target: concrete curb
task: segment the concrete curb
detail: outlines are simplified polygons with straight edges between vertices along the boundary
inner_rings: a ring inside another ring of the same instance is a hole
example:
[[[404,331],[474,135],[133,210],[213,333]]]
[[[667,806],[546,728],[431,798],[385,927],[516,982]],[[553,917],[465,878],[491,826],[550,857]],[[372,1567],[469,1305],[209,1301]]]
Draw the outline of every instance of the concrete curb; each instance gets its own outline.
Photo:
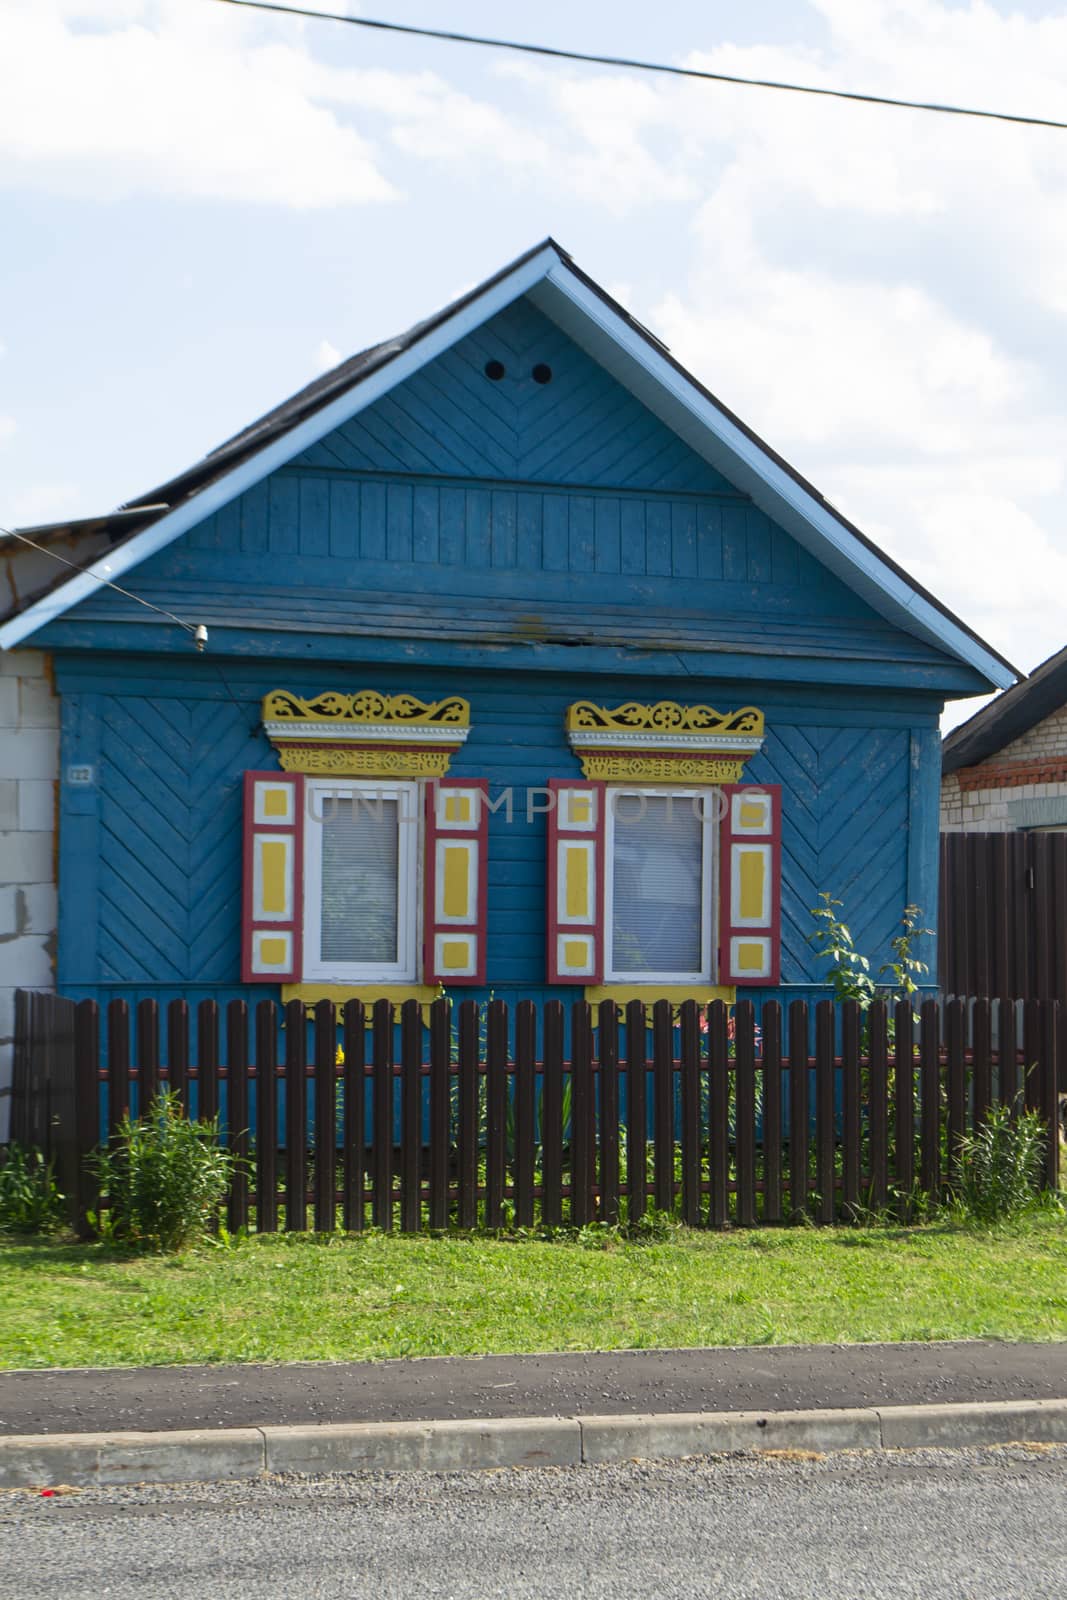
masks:
[[[0,1437],[0,1488],[218,1481],[253,1478],[261,1474],[423,1470],[454,1471],[537,1466],[568,1466],[743,1451],[802,1450],[821,1452],[914,1448],[945,1448],[1013,1443],[1067,1443],[1067,1399],[852,1409],[454,1420],[334,1425]]]

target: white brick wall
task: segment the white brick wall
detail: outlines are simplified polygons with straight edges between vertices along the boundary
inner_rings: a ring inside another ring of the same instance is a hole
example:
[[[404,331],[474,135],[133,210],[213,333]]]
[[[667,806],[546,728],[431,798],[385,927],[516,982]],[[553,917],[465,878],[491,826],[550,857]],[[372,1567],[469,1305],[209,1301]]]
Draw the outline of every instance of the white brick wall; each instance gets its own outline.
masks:
[[[1067,799],[1067,783],[1033,784],[961,791],[957,774],[949,774],[942,780],[941,803],[941,832],[968,831],[1005,832],[1014,830],[1017,825],[1012,816],[1010,803],[1026,799]],[[999,751],[982,765],[993,767],[1026,761],[1067,757],[1067,704]]]
[[[58,701],[53,691],[47,657],[40,651],[18,650],[0,654],[0,1141],[7,1137],[10,1102],[10,1083],[15,989],[19,987],[50,989],[54,986],[54,956],[57,922],[54,851],[56,790],[58,781]]]
[[[1067,757],[1067,704],[1054,712],[999,752],[994,759],[999,763],[1054,757]]]

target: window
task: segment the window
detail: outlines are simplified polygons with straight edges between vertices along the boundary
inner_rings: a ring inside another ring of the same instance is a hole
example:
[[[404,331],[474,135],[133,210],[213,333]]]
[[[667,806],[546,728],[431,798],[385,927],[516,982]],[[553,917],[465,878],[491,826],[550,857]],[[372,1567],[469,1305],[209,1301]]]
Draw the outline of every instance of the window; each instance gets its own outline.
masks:
[[[327,984],[352,992],[368,984],[421,984],[479,985],[485,982],[488,806],[485,779],[401,781],[386,777],[323,777],[281,771],[244,774],[244,886],[242,932],[242,972],[244,983]]]
[[[608,981],[653,982],[712,981],[712,943],[714,790],[608,789],[606,793],[605,844],[605,977]]]
[[[323,981],[414,980],[416,976],[416,875],[418,824],[417,786],[413,783],[388,785],[385,781],[347,782],[308,780],[305,793],[303,970],[305,978]]]

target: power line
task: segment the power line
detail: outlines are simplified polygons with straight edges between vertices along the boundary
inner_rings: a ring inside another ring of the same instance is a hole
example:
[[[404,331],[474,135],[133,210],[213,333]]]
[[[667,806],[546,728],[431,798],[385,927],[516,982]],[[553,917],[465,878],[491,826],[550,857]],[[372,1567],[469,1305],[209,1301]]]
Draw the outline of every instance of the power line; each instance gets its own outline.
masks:
[[[893,97],[721,73],[634,58],[584,52],[441,29],[430,28],[277,3],[272,0],[214,0],[241,9],[253,9],[306,18],[338,22],[357,27],[457,43],[487,47],[564,60],[705,81],[776,90],[882,106],[1065,130],[1067,122],[1018,114]]]
[[[207,630],[203,626],[190,623],[163,608],[74,562],[16,530],[0,526],[0,534],[17,540],[82,575],[159,614],[191,634],[198,648],[202,650],[207,641]]]

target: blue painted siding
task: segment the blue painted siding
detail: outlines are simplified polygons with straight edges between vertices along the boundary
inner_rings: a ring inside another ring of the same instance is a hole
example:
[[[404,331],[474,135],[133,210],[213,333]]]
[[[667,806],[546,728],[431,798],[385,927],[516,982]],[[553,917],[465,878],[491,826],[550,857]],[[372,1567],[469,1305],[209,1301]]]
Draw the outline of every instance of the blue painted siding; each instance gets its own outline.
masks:
[[[564,740],[564,710],[580,690],[566,677],[545,677],[533,689],[521,673],[389,673],[363,667],[323,674],[318,667],[228,666],[222,680],[208,661],[158,664],[67,658],[58,664],[63,706],[63,764],[91,762],[98,772],[95,789],[62,789],[60,844],[60,986],[65,993],[225,999],[240,993],[254,1001],[273,991],[240,986],[241,773],[247,768],[273,768],[276,759],[259,725],[259,698],[280,683],[307,694],[325,687],[407,689],[429,698],[459,692],[472,701],[472,735],[453,763],[454,774],[489,777],[494,795],[514,789],[513,821],[501,810],[490,817],[489,983],[500,996],[544,998],[544,817],[526,821],[527,790],[579,768]],[[784,785],[783,978],[786,999],[820,982],[807,937],[817,893],[826,887],[846,901],[860,947],[882,961],[907,896],[909,877],[908,818],[913,787],[911,743],[937,737],[902,697],[823,692],[810,704],[789,691],[769,690],[757,697],[768,714],[768,743],[750,769],[752,779]],[[738,682],[688,680],[685,698],[740,705],[752,688]],[[595,685],[607,700],[635,692],[633,683]],[[653,698],[659,685],[635,686]]]

